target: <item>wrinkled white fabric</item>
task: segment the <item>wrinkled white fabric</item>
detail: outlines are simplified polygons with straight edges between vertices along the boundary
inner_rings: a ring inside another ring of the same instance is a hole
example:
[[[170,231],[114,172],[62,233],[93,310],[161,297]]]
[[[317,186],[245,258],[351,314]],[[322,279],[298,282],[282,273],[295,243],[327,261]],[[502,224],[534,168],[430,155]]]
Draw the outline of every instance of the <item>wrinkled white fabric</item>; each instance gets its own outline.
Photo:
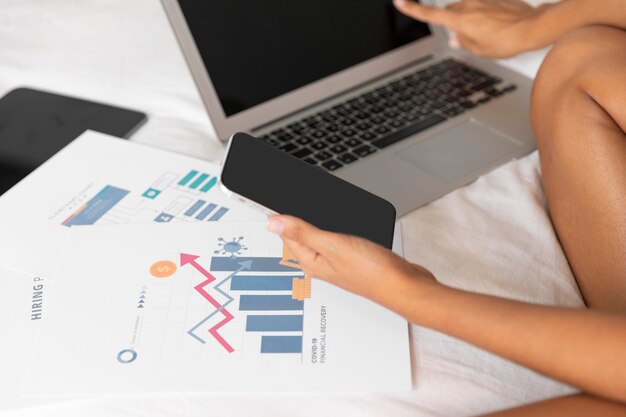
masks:
[[[30,86],[138,109],[149,114],[149,121],[131,140],[207,159],[220,159],[224,148],[213,137],[211,127],[182,56],[158,0],[61,0],[49,1],[25,0],[0,0],[0,96],[17,86]],[[537,152],[520,160],[509,163],[459,190],[402,218],[404,253],[410,261],[420,263],[433,271],[442,282],[455,287],[537,303],[581,307],[582,301],[549,219],[541,186]],[[344,395],[218,395],[203,393],[86,399],[15,411],[9,415],[64,416],[259,416],[454,416],[478,414],[572,392],[571,388],[541,376],[481,350],[433,331],[411,326],[414,390],[408,393],[383,395],[364,394]],[[533,77],[543,56],[541,52],[521,56],[504,63]]]

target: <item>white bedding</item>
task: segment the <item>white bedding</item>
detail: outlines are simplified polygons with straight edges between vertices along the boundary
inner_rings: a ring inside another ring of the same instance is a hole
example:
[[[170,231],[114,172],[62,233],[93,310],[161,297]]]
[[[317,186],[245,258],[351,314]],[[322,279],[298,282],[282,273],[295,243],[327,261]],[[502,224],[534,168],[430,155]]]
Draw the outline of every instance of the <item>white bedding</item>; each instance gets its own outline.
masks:
[[[138,142],[208,159],[218,159],[223,151],[221,145],[213,140],[210,125],[170,28],[157,0],[58,0],[45,2],[34,0],[0,0],[0,96],[18,86],[26,85],[139,109],[149,114],[149,122],[132,138]],[[434,272],[442,282],[460,288],[545,304],[582,306],[581,298],[549,220],[541,187],[537,152],[520,160],[509,163],[463,188],[402,218],[405,257],[411,261],[423,264]],[[70,415],[223,416],[424,416],[471,415],[526,403],[571,392],[571,388],[541,376],[461,342],[426,329],[411,327],[414,388],[412,392],[392,395],[231,395],[187,394],[79,400],[12,412],[11,415]],[[533,76],[543,56],[542,52],[519,57],[505,64]]]

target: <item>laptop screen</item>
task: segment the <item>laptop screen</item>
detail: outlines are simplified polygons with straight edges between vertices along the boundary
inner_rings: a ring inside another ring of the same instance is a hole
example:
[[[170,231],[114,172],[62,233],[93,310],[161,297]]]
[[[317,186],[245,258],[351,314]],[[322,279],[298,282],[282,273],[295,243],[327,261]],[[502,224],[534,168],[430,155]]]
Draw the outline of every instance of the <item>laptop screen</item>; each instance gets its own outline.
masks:
[[[430,34],[428,25],[408,18],[396,11],[390,0],[324,0],[306,1],[263,0],[259,1],[239,0],[178,0],[182,11],[226,115],[230,116],[387,52]]]

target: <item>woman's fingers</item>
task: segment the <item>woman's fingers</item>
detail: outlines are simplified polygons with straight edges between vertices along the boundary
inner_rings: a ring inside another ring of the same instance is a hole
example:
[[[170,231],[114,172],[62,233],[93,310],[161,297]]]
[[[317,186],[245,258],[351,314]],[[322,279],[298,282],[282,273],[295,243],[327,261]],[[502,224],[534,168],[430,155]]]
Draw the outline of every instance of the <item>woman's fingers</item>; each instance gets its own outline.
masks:
[[[313,266],[320,254],[306,246],[299,243],[293,240],[283,237],[282,239],[285,245],[289,248],[291,252],[299,262],[303,265],[308,265]]]
[[[441,25],[454,29],[457,27],[457,18],[452,10],[441,9],[422,5],[412,0],[394,0],[394,6],[402,13],[412,18],[434,24]]]
[[[284,243],[299,262],[303,270],[308,274],[318,274],[318,268],[317,262],[320,258],[318,253],[311,249],[297,242],[283,237],[283,241]]]
[[[363,253],[364,249],[363,245],[355,245],[353,242],[361,240],[352,236],[324,231],[298,218],[285,215],[278,215],[270,218],[267,226],[269,230],[280,235],[284,242],[298,260],[305,272],[315,277],[334,282],[338,276],[344,273],[344,269],[354,271],[363,263],[361,259],[372,254],[367,250]]]
[[[453,32],[451,32],[449,36],[448,43],[449,47],[452,49],[460,49],[461,47],[457,34]]]
[[[475,45],[469,37],[459,34],[456,35],[456,39],[458,46],[457,50],[458,49],[465,49],[477,55],[481,55],[481,51],[475,48]]]
[[[336,278],[337,272],[328,262],[327,258],[298,243],[285,238],[283,238],[283,242],[287,246],[298,261],[299,261],[301,268],[306,275],[328,281],[332,281]]]
[[[543,46],[543,34],[547,30],[538,18],[551,7],[541,6],[536,8],[521,0],[463,0],[450,4],[443,9],[421,5],[415,0],[394,0],[395,7],[404,14],[415,19],[445,26],[456,33],[456,38],[451,37],[449,41],[451,48],[463,48],[477,55],[495,58],[509,57],[521,52]]]
[[[285,215],[278,215],[270,218],[267,225],[269,230],[280,235],[285,245],[299,262],[301,268],[308,276],[315,277],[360,295],[382,302],[386,299],[384,295],[389,280],[399,278],[407,274],[427,275],[432,276],[428,271],[412,266],[386,249],[362,238],[324,231],[300,219]]]
[[[335,234],[321,230],[310,224],[298,218],[285,215],[278,215],[270,218],[267,225],[268,230],[278,234],[284,239],[297,243],[310,249],[311,250],[324,256],[328,256],[336,251],[336,246],[340,241]]]

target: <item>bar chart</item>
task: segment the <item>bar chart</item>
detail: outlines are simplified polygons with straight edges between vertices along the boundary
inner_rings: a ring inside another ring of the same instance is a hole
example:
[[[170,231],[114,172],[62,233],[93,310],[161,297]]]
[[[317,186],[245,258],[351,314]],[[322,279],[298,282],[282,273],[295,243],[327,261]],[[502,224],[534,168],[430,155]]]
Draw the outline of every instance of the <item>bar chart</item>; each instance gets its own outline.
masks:
[[[212,176],[206,173],[202,173],[196,170],[191,170],[176,184],[182,187],[187,187],[192,190],[197,190],[203,193],[205,193],[212,189],[217,183],[217,176]]]
[[[168,222],[173,220],[179,216],[185,220],[198,221],[218,221],[230,210],[226,207],[221,207],[217,204],[201,198],[196,199],[188,198],[186,204],[180,206],[173,204],[154,218],[154,222]],[[179,192],[188,193],[192,195],[209,192],[218,182],[217,176],[195,170],[191,170],[174,185]],[[170,175],[167,173],[151,186],[142,196],[154,195],[153,199],[162,193],[166,187],[170,187],[179,176],[177,175],[172,181]]]
[[[109,184],[105,186],[64,220],[61,224],[68,227],[75,225],[92,225],[96,223],[109,224],[120,224],[149,222],[166,223],[175,221],[192,222],[215,222],[220,220],[230,212],[230,208],[219,204],[225,197],[211,199],[207,197],[220,195],[213,193],[208,194],[218,182],[218,176],[199,170],[193,169],[182,175],[173,171],[166,171],[161,174],[145,188],[141,188],[138,192]]]
[[[235,272],[230,279],[230,291],[235,297],[238,293],[238,311],[245,316],[245,332],[261,334],[259,350],[260,354],[302,354],[305,299],[310,297],[310,278],[304,276],[296,263],[286,261],[286,257],[232,257],[214,256],[211,260],[211,272]],[[236,272],[242,263],[249,263],[249,268],[244,271]],[[308,280],[308,293],[306,290]]]
[[[150,187],[142,196],[154,199],[158,196],[166,189],[172,185],[179,193],[184,193],[190,196],[198,195],[209,192],[218,182],[218,177],[207,173],[192,169],[175,183],[179,176],[172,177],[169,172],[165,174],[153,184]],[[154,218],[154,222],[169,222],[179,217],[187,221],[218,221],[230,210],[226,207],[222,207],[215,203],[208,201],[203,198],[186,198],[186,204],[178,205],[172,204]]]
[[[54,301],[47,304],[46,324],[38,329],[38,345],[45,346],[33,354],[25,374],[33,376],[26,385],[29,395],[67,397],[109,395],[162,395],[167,392],[244,393],[253,394],[275,392],[273,401],[281,401],[286,392],[354,392],[355,386],[366,393],[389,390],[406,391],[411,389],[410,349],[406,322],[389,310],[333,286],[314,280],[312,293],[307,299],[306,288],[299,288],[307,279],[293,256],[284,257],[283,240],[266,230],[264,222],[234,222],[181,224],[169,227],[146,224],[123,227],[77,227],[69,233],[67,252],[73,256],[61,260],[54,283]],[[98,284],[96,297],[93,285],[85,285],[86,280]],[[303,403],[295,401],[293,410],[297,411]],[[112,262],[102,262],[103,253]]]
[[[84,204],[69,217],[61,223],[63,225],[69,227],[73,225],[93,225],[126,196],[130,191],[108,185],[107,185],[91,199]]]

